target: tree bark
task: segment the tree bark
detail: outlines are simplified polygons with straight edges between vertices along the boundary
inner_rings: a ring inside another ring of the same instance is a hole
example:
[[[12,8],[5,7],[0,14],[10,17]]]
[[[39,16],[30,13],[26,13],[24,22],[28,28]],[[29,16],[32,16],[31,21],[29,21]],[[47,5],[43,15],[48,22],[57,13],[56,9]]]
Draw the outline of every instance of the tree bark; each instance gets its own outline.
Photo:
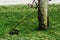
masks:
[[[38,0],[38,17],[39,25],[38,30],[39,30],[47,29],[48,25],[47,27],[48,20],[47,22],[47,14],[48,4],[48,0]]]

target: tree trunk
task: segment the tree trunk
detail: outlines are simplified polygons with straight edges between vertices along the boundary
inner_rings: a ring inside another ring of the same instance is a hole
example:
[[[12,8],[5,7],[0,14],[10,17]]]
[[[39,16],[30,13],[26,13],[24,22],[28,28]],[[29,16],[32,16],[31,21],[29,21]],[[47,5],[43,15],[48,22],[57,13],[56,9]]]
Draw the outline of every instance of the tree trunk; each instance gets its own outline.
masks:
[[[48,4],[48,0],[38,0],[38,17],[39,25],[38,30],[48,29],[47,28],[47,21],[48,23],[47,18],[47,14]]]

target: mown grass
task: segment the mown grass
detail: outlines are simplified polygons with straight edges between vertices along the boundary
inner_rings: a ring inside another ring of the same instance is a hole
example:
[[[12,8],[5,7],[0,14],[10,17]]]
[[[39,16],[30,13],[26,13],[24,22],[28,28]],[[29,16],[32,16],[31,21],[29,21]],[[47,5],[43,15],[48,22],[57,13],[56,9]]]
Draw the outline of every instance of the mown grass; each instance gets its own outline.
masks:
[[[20,30],[19,31],[19,34],[17,35],[9,35],[9,32],[16,23],[20,21],[18,20],[20,20],[26,16],[29,12],[32,12],[30,11],[34,8],[29,8],[28,6],[24,5],[16,5],[14,6],[0,6],[0,40],[60,40],[60,21],[59,23],[60,19],[60,14],[59,16],[60,12],[60,5],[49,5],[49,12],[48,10],[49,18],[49,26],[48,30],[40,31],[36,31],[35,28],[38,28],[38,21],[37,16],[38,18],[37,13],[37,9],[34,10],[31,15],[28,16],[22,23],[17,26],[16,25],[16,29]]]

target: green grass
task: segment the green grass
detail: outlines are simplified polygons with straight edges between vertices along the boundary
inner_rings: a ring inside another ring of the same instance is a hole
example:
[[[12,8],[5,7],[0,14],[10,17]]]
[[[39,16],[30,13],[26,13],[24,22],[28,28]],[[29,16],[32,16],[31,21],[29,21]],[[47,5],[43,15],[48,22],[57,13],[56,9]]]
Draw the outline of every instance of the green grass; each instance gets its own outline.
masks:
[[[16,25],[16,29],[20,30],[19,31],[19,34],[17,35],[9,35],[9,32],[16,23],[27,15],[33,8],[29,8],[28,6],[22,5],[17,5],[13,6],[0,6],[0,40],[60,40],[60,5],[49,5],[49,12],[48,10],[49,18],[49,25],[50,25],[48,29],[48,30],[41,31],[37,31],[33,29],[38,28],[38,21],[37,16],[38,18],[37,13],[37,9],[34,9],[36,10],[32,12],[32,14],[27,17],[22,23],[17,26]]]

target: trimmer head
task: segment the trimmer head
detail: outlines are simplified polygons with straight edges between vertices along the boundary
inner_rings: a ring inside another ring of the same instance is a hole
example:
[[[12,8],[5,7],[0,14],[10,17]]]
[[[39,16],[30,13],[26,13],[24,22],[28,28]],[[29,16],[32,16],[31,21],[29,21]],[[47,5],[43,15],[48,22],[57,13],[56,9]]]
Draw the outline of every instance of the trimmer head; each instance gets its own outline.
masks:
[[[18,35],[19,31],[20,30],[14,29],[13,29],[8,33],[11,35],[16,35],[14,34]]]

